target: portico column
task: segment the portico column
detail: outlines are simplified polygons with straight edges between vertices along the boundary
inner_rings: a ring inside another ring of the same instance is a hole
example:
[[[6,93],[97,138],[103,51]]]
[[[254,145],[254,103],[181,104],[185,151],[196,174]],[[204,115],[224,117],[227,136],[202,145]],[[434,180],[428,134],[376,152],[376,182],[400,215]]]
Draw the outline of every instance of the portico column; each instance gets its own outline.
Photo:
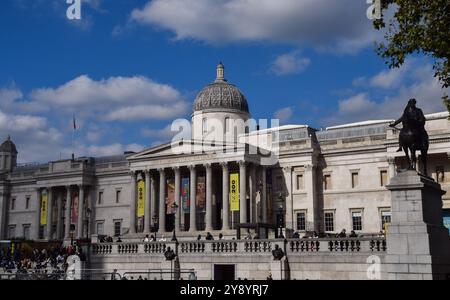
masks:
[[[181,201],[180,197],[181,193],[181,188],[180,190],[181,184],[180,170],[179,166],[174,168],[175,180],[175,192],[174,190],[175,204],[178,206],[174,215],[174,230],[177,232],[181,231],[180,230],[180,217]]]
[[[66,188],[66,195],[65,214],[65,234],[64,232],[65,239],[69,239],[70,237],[70,231],[71,221],[70,217],[71,207],[71,188],[72,187],[68,186]]]
[[[155,224],[154,220],[157,215],[156,208],[156,203],[157,195],[156,191],[157,191],[156,181],[154,177],[150,175],[151,185],[151,189],[150,194],[151,192],[150,207],[150,213],[152,228]]]
[[[39,239],[39,235],[41,223],[40,221],[41,217],[40,212],[41,214],[41,190],[42,189],[38,188],[36,190],[37,203],[36,201],[36,218],[35,223],[36,221],[36,226],[34,235],[34,239],[37,240]]]
[[[207,163],[209,164],[205,164],[206,174],[206,207],[205,222],[206,226],[205,227],[205,231],[212,231],[212,169],[211,164]]]
[[[290,166],[286,166],[284,167],[283,168],[284,176],[286,184],[285,203],[285,228],[293,229],[293,205],[292,200],[293,202],[292,193],[292,167]]]
[[[145,170],[145,203],[144,228],[144,232],[146,233],[150,232],[150,229],[151,225],[150,221],[152,217],[152,208],[150,200],[151,196],[151,190],[150,186],[151,186],[150,172],[149,170]]]
[[[223,173],[223,183],[222,192],[223,190],[222,201],[223,205],[222,212],[222,229],[223,231],[230,230],[229,217],[229,173],[228,164],[225,162],[221,164]]]
[[[249,221],[252,223],[257,223],[258,221],[256,205],[256,171],[255,166],[253,163],[250,168],[249,184],[250,208],[249,206],[250,211],[250,215],[251,219]]]
[[[83,223],[84,203],[84,187],[83,185],[79,185],[79,196],[78,211],[77,230],[77,237],[78,239],[82,238],[83,232]]]
[[[50,240],[52,239],[52,225],[53,211],[52,206],[53,208],[53,192],[51,187],[47,189],[48,200],[47,209],[47,239]]]
[[[262,221],[263,223],[267,223],[268,212],[267,197],[266,192],[267,188],[266,177],[266,170],[267,170],[265,166],[263,166],[261,172],[261,177],[262,185],[261,196],[262,216]]]
[[[165,233],[166,231],[165,224],[166,226],[166,212],[165,208],[166,204],[165,203],[165,190],[166,186],[165,171],[164,169],[159,169],[160,179],[160,187],[159,208],[159,228],[158,233]]]
[[[129,233],[131,234],[135,234],[136,232],[136,203],[137,187],[136,174],[133,170],[130,174],[131,176],[131,189],[130,210],[130,224]]]
[[[190,225],[189,232],[194,232],[197,230],[196,223],[196,169],[195,165],[191,165],[190,167],[189,165],[190,171]]]
[[[242,225],[242,223],[246,223],[248,222],[247,217],[247,213],[246,192],[246,163],[245,161],[241,161],[239,162],[240,174],[239,176],[240,180],[240,184],[239,188],[240,194],[240,219],[239,221]]]
[[[62,193],[58,193],[57,202],[57,222],[56,237],[57,239],[61,239],[62,235],[62,201],[63,201],[62,197]]]

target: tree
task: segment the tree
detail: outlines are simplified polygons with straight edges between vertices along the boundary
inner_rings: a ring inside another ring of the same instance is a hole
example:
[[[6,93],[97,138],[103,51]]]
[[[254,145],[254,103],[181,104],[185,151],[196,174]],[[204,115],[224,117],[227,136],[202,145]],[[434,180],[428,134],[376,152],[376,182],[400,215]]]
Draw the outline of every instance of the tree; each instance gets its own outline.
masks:
[[[386,62],[390,68],[398,68],[403,65],[407,56],[416,53],[421,53],[432,57],[434,61],[434,65],[435,77],[438,78],[444,89],[450,87],[450,66],[449,62],[450,54],[450,0],[381,0],[381,7],[382,15],[380,19],[374,21],[374,25],[377,30],[385,30],[385,37],[386,41],[382,42],[377,45],[377,52]],[[388,9],[394,9],[395,13],[393,18],[387,20],[385,16]],[[448,95],[444,95],[443,98],[445,104],[450,112],[450,99]]]

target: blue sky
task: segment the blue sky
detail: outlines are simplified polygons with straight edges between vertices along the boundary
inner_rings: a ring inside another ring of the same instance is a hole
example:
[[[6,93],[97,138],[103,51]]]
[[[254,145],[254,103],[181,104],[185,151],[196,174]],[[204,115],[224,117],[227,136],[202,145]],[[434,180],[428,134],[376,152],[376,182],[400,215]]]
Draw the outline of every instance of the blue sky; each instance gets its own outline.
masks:
[[[0,9],[0,136],[5,137],[10,134],[18,146],[20,162],[44,161],[70,157],[71,151],[71,121],[74,113],[79,127],[76,133],[76,154],[97,156],[117,154],[127,150],[135,151],[170,140],[171,135],[167,127],[175,118],[190,118],[192,103],[200,89],[215,79],[215,67],[220,60],[226,65],[226,79],[238,86],[247,97],[254,119],[279,117],[282,124],[307,124],[317,128],[363,120],[395,118],[410,97],[415,96],[426,113],[445,111],[440,98],[444,92],[433,76],[430,60],[420,56],[411,57],[401,70],[389,70],[375,53],[373,41],[382,38],[375,32],[366,16],[367,5],[365,0],[143,0],[82,0],[82,20],[67,20],[66,15],[67,5],[65,0],[3,0]]]

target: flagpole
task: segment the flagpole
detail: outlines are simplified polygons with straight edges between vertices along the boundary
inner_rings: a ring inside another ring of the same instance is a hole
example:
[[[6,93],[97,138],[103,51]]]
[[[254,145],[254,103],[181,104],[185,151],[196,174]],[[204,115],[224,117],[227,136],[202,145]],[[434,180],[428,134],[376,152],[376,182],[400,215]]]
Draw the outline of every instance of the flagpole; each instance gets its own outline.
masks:
[[[75,139],[76,123],[75,114],[73,114],[73,122],[72,139],[72,160],[76,159],[75,158]]]

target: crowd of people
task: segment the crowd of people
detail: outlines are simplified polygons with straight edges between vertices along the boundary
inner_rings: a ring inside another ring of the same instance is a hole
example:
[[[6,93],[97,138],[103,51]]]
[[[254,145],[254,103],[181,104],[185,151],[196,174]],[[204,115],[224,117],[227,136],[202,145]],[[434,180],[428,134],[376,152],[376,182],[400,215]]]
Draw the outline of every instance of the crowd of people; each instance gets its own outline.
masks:
[[[85,261],[86,259],[85,255],[80,247],[72,246],[67,247],[59,246],[54,246],[47,248],[32,248],[21,245],[16,247],[11,246],[11,247],[0,248],[0,273],[4,276],[10,278],[14,276],[19,279],[58,279],[63,277],[67,270],[68,266],[66,262],[68,257],[74,255],[78,255],[81,261]]]

